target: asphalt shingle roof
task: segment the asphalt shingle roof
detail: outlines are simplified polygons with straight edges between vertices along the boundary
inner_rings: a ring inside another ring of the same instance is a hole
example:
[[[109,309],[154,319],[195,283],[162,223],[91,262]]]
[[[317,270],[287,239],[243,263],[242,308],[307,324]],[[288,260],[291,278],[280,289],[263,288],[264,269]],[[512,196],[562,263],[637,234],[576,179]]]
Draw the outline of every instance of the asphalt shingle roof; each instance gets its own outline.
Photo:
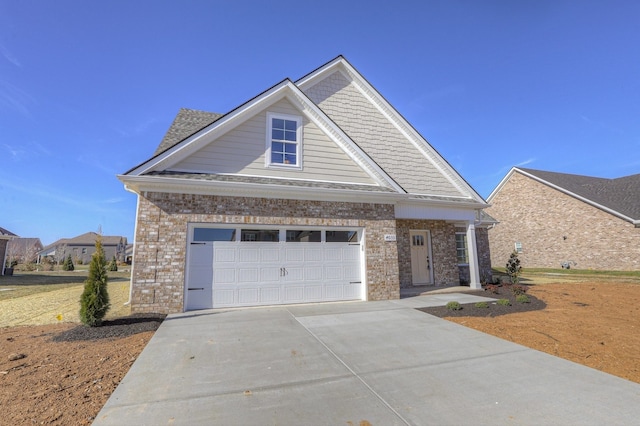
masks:
[[[158,155],[212,123],[222,116],[223,114],[214,113],[184,108],[181,108],[167,132],[153,155]]]
[[[640,220],[640,174],[613,179],[601,178],[521,168],[518,169],[556,186],[607,208],[615,211],[634,220]]]

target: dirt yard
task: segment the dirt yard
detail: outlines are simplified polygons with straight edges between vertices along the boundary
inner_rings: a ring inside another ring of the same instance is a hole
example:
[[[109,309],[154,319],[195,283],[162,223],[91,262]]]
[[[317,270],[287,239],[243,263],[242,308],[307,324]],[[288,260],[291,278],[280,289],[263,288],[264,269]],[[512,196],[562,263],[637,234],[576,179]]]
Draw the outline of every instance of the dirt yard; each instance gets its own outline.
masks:
[[[153,334],[153,319],[138,321],[130,320],[112,321],[94,335],[72,323],[60,323],[0,328],[0,405],[3,411],[1,424],[50,424],[63,425],[90,424]],[[489,317],[457,317],[448,319],[472,328],[564,358],[640,383],[640,367],[637,362],[637,355],[640,350],[640,285],[629,283],[586,283],[537,284],[531,287],[528,294],[543,301],[547,306],[542,309]],[[6,301],[0,301],[0,312],[7,308]],[[468,305],[467,314],[474,310]],[[49,317],[57,309],[50,309]],[[146,329],[140,325],[147,324],[150,328]]]

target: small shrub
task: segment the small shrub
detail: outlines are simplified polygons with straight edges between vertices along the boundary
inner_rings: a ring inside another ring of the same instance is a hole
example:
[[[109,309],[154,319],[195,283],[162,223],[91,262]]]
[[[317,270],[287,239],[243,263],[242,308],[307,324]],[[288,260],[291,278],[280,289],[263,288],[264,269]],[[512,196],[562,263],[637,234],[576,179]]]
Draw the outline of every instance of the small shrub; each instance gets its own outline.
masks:
[[[496,302],[498,305],[505,306],[511,306],[511,304],[509,300],[507,299],[500,299]]]
[[[489,306],[488,302],[477,302],[476,304],[475,302],[475,307],[478,308],[489,308]]]
[[[511,286],[511,290],[515,296],[523,295],[528,291],[528,287],[521,285],[516,284]]]
[[[485,286],[485,290],[490,292],[494,294],[498,294],[499,292],[499,285],[489,284]]]
[[[115,256],[114,255],[108,266],[108,271],[109,271],[113,272],[118,271],[117,261]]]
[[[90,327],[100,326],[103,318],[110,307],[107,285],[108,278],[106,269],[107,263],[102,245],[102,241],[99,235],[95,244],[96,249],[92,256],[89,268],[88,276],[85,282],[84,289],[80,301],[80,318],[82,323]]]
[[[455,310],[453,311],[461,310],[462,308],[462,306],[456,301],[451,301],[446,304],[446,308],[449,310]]]
[[[520,261],[518,257],[518,254],[515,250],[510,256],[507,263],[505,268],[506,272],[510,279],[512,284],[518,284],[519,280],[519,276],[521,275],[522,271],[522,266],[520,266]]]
[[[530,303],[530,300],[527,295],[523,294],[521,294],[516,296],[516,302],[521,303]]]
[[[62,265],[62,270],[65,271],[74,271],[75,267],[73,261],[70,254],[68,256]]]

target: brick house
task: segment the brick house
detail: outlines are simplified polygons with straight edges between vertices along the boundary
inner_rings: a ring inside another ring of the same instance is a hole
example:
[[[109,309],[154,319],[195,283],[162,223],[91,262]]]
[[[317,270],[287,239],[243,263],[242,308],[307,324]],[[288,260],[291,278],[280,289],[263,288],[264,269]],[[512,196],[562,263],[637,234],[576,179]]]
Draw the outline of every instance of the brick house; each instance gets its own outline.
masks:
[[[480,278],[490,276],[486,222],[481,219],[485,201],[386,100],[341,56],[294,82],[286,79],[226,114],[181,109],[152,157],[118,177],[128,190],[138,195],[131,295],[132,312],[176,312],[208,308],[350,300],[382,300],[399,298],[400,287],[459,284],[462,274],[473,288],[480,288]]]
[[[95,242],[100,234],[93,232],[88,232],[72,238],[62,238],[48,245],[38,252],[38,257],[41,258],[47,256],[57,263],[64,261],[70,255],[74,263],[88,264],[95,250]],[[123,236],[101,236],[102,246],[105,253],[105,258],[109,261],[115,256],[118,261],[124,262],[127,243],[127,238]]]
[[[493,265],[503,267],[510,254],[517,248],[523,267],[546,268],[575,267],[581,269],[610,270],[640,270],[640,174],[614,179],[608,179],[520,168],[513,168],[490,194],[488,201],[491,205],[486,211],[500,222],[488,232]]]
[[[0,227],[0,260],[2,263],[0,266],[0,276],[5,275],[5,269],[9,266],[6,265],[7,261],[8,250],[7,250],[9,242],[14,238],[18,237],[11,232],[5,229]]]

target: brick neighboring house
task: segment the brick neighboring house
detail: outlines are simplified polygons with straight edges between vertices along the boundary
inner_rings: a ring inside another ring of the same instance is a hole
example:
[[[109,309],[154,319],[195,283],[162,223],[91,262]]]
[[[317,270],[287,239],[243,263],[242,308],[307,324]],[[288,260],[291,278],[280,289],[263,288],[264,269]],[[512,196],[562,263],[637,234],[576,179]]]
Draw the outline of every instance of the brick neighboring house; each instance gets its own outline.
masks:
[[[0,275],[5,275],[5,270],[7,266],[6,264],[7,258],[7,248],[10,241],[17,236],[11,232],[5,229],[0,227],[0,261],[2,261],[0,268]]]
[[[10,240],[7,247],[7,263],[17,262],[18,264],[33,263],[37,262],[38,258],[38,254],[44,247],[40,239],[38,238],[24,238],[21,237]]]
[[[60,263],[70,255],[75,263],[79,263],[86,264],[90,262],[92,254],[95,252],[95,241],[99,234],[92,232],[88,232],[72,238],[65,238],[58,240],[53,243],[48,245],[38,253],[39,257],[47,256],[52,258],[56,263]],[[102,236],[102,245],[105,253],[105,257],[109,262],[114,256],[121,262],[125,262],[125,251],[127,243],[127,238],[122,236]]]
[[[516,248],[521,252],[519,256],[524,267],[558,268],[562,266],[583,269],[608,270],[640,270],[640,174],[613,179],[608,179],[520,168],[513,168],[493,191],[487,201],[492,205],[486,211],[500,222],[488,232],[493,265],[504,267],[509,256]]]
[[[485,216],[481,212],[487,203],[391,105],[341,56],[296,81],[286,79],[226,114],[181,109],[153,157],[118,177],[127,189],[138,194],[131,297],[132,312],[177,312],[208,308],[331,301],[399,299],[400,287],[458,284],[462,278],[479,289],[481,277],[491,277]]]

